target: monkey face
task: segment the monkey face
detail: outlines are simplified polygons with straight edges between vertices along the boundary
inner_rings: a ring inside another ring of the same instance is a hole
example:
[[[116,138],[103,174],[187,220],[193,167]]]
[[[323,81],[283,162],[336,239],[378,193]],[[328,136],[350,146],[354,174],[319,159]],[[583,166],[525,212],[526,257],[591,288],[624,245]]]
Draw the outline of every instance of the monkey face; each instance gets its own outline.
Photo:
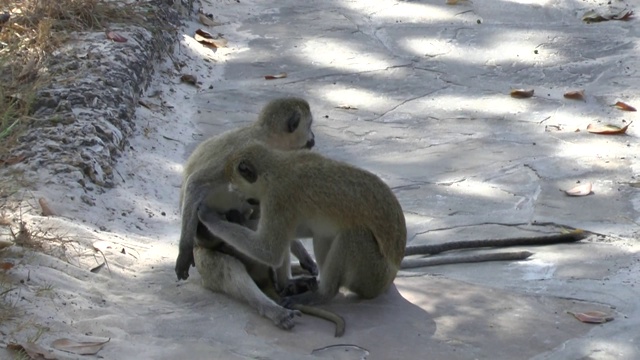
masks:
[[[230,184],[232,191],[241,193],[245,199],[253,199],[259,201],[263,192],[264,183],[267,177],[262,170],[266,164],[270,161],[270,153],[267,147],[259,143],[255,143],[238,152],[225,166],[225,172]]]
[[[282,98],[270,102],[263,110],[260,119],[267,128],[269,133],[267,141],[268,145],[272,148],[284,150],[311,149],[315,144],[314,135],[311,129],[313,119],[309,105],[306,100],[299,98]]]

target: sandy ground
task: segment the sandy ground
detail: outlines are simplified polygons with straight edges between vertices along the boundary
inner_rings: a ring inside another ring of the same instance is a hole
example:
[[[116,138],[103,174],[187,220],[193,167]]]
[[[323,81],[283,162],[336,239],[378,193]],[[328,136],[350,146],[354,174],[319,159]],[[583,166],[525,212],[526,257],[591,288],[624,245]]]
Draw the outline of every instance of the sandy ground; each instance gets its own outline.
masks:
[[[7,272],[16,286],[8,296],[23,316],[2,330],[6,342],[34,339],[47,350],[59,338],[87,341],[111,340],[96,355],[106,359],[419,359],[640,359],[640,310],[638,306],[640,266],[638,227],[640,206],[637,128],[633,123],[625,136],[597,136],[584,130],[590,122],[625,124],[638,119],[636,113],[623,112],[610,106],[618,100],[640,106],[639,49],[637,19],[586,25],[580,18],[585,11],[603,6],[594,1],[473,1],[451,6],[442,1],[253,1],[206,3],[204,9],[225,24],[208,30],[223,33],[230,47],[211,51],[190,38],[199,23],[187,23],[173,60],[187,64],[178,74],[169,60],[161,65],[143,100],[152,106],[137,109],[137,133],[117,166],[120,182],[113,190],[90,192],[96,206],[89,206],[63,187],[47,187],[25,199],[23,218],[31,229],[44,229],[74,241],[66,246],[67,260],[10,248],[16,266]],[[207,137],[252,121],[266,100],[285,95],[305,96],[312,105],[318,152],[368,168],[390,183],[404,208],[412,244],[558,231],[562,226],[579,227],[599,234],[580,244],[535,248],[532,259],[523,262],[452,265],[402,272],[389,293],[369,302],[341,296],[328,307],[345,316],[348,331],[342,339],[332,338],[332,324],[304,316],[290,333],[279,329],[244,305],[202,288],[194,268],[188,281],[177,282],[173,268],[179,235],[178,198],[182,165],[195,145]],[[616,319],[601,326],[581,323],[566,313],[600,309]],[[594,195],[570,199],[561,193],[578,182],[593,182]],[[35,199],[44,195],[59,216],[40,217]],[[536,89],[532,99],[512,99],[508,91],[519,87]],[[196,74],[201,83],[198,88],[178,82],[181,73]],[[563,99],[564,91],[585,89],[585,101]],[[266,82],[262,76],[288,72],[288,78]],[[87,358],[51,349],[58,359]],[[91,273],[106,258],[108,266]],[[0,348],[1,358],[10,356]]]

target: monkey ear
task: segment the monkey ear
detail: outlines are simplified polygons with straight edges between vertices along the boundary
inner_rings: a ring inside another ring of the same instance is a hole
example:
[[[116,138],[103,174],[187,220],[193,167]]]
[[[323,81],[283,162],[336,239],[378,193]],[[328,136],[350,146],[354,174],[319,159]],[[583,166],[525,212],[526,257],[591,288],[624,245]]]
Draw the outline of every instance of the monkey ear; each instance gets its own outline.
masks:
[[[238,164],[237,168],[239,173],[244,179],[250,183],[255,183],[257,180],[257,172],[255,168],[250,162],[243,160]]]
[[[301,120],[301,115],[299,111],[295,111],[290,117],[287,121],[287,128],[289,133],[293,133],[298,127]]]

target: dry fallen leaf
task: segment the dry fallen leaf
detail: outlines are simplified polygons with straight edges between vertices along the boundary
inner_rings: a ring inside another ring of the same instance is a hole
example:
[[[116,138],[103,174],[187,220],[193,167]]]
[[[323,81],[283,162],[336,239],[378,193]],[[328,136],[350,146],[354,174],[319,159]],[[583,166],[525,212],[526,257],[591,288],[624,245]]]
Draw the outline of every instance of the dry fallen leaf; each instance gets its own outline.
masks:
[[[90,272],[95,273],[97,273],[105,266],[106,262],[104,262],[99,265],[91,269],[90,268]]]
[[[589,10],[583,15],[582,20],[589,23],[592,22],[599,22],[611,20],[621,20],[625,21],[630,19],[634,13],[632,10],[626,9],[619,9],[611,8],[603,11]]]
[[[470,0],[446,0],[446,4],[449,5],[455,5],[463,3],[466,3]]]
[[[0,164],[13,165],[22,162],[26,157],[26,155],[20,154],[22,155],[13,156],[6,159],[0,159]]]
[[[192,85],[197,86],[197,76],[195,75],[187,74],[183,74],[180,79],[181,81]]]
[[[203,25],[210,26],[218,26],[222,24],[220,23],[219,23],[213,20],[213,19],[202,13],[199,13],[198,18],[198,19]]]
[[[161,106],[144,100],[143,99],[139,99],[138,102],[138,104],[148,109],[153,111],[161,109]]]
[[[128,39],[120,35],[115,32],[111,31],[108,31],[106,35],[108,39],[109,39],[115,42],[127,42],[128,40]]]
[[[593,124],[589,124],[587,127],[587,131],[591,133],[608,135],[623,134],[625,133],[627,129],[633,122],[631,122],[623,127],[610,124],[601,125]]]
[[[529,98],[533,96],[534,94],[534,90],[532,89],[528,90],[522,89],[513,89],[515,90],[511,90],[510,95],[515,98]]]
[[[6,271],[7,271],[14,267],[14,264],[9,262],[4,262],[0,263],[0,269]]]
[[[100,342],[78,342],[65,338],[60,339],[56,340],[52,343],[52,347],[56,349],[80,355],[93,355],[100,351],[104,345],[110,341],[110,339]]]
[[[618,101],[614,106],[619,109],[622,110],[626,111],[630,111],[634,112],[637,111],[636,108],[625,103],[620,101]]]
[[[570,91],[565,93],[564,96],[564,97],[568,99],[579,100],[584,100],[584,96],[585,92],[584,90],[578,90],[576,91]]]
[[[52,351],[46,349],[35,343],[31,342],[27,342],[21,344],[13,343],[7,344],[7,349],[17,352],[23,351],[32,359],[36,359],[55,360],[58,358],[50,352]]]
[[[282,72],[282,73],[274,75],[268,75],[264,76],[265,80],[271,80],[285,78],[288,76],[286,72]]]
[[[567,313],[572,315],[581,322],[598,324],[603,323],[614,320],[614,317],[600,311],[590,311],[578,313],[574,313],[569,311]]]
[[[588,195],[592,193],[592,184],[591,182],[587,182],[587,183],[576,186],[571,189],[565,191],[565,193],[569,196],[584,196]]]
[[[355,110],[359,109],[357,107],[345,104],[340,105],[336,106],[336,108],[343,109],[351,110]]]
[[[45,216],[54,216],[56,215],[54,211],[52,210],[47,201],[45,198],[42,197],[38,199],[39,205],[41,206],[42,210],[42,215]]]
[[[197,29],[194,36],[195,40],[204,45],[216,48],[225,47],[227,46],[228,40],[223,38],[220,34],[217,36],[212,35],[208,32],[201,29]]]
[[[0,240],[0,250],[7,248],[13,245],[13,242],[8,241],[4,240]]]

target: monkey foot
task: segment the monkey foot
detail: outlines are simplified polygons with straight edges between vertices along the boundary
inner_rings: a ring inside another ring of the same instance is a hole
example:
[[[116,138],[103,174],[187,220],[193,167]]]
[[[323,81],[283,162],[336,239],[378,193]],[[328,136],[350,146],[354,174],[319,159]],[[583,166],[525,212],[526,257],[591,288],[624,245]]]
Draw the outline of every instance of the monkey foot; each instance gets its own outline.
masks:
[[[279,312],[273,316],[269,316],[274,322],[277,326],[285,330],[291,330],[295,325],[294,318],[297,316],[301,316],[302,314],[300,311],[281,308],[281,311],[277,311]]]

